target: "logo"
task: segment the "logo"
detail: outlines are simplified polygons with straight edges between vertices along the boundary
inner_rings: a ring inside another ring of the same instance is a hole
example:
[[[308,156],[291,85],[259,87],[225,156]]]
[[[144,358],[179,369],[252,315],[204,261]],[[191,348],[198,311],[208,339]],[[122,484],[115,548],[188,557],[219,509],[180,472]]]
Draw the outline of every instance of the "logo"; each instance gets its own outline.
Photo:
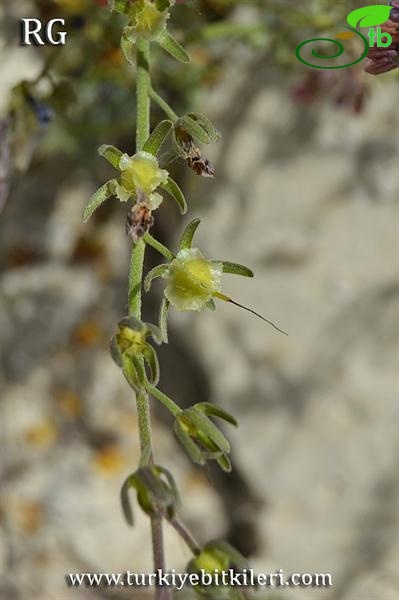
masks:
[[[388,33],[382,30],[379,26],[385,23],[389,18],[392,7],[388,5],[373,5],[354,10],[348,15],[347,20],[348,25],[341,25],[348,30],[337,34],[334,39],[326,38],[315,38],[304,41],[297,46],[295,53],[299,61],[308,66],[321,69],[336,69],[350,67],[362,61],[367,55],[370,47],[382,47],[386,48],[390,46],[392,42],[392,36]],[[341,56],[345,52],[345,48],[343,44],[340,40],[346,40],[357,37],[361,39],[364,47],[360,57],[348,63],[341,65],[329,65],[315,64],[303,57],[303,50],[307,45],[312,45],[311,55],[317,59],[322,61],[335,59]],[[334,44],[336,49],[335,53],[328,55],[322,54],[313,46],[319,42],[329,42]],[[357,27],[366,28],[370,29],[364,34],[358,31]]]

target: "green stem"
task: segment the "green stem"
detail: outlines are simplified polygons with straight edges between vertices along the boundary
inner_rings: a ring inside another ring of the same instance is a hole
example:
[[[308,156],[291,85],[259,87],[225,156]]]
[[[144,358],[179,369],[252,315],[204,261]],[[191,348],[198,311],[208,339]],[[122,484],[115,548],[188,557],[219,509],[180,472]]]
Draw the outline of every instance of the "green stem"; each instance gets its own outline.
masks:
[[[176,403],[159,389],[151,385],[149,385],[147,389],[150,394],[155,398],[161,402],[171,413],[175,417],[181,414],[182,410]]]
[[[164,99],[151,87],[150,90],[150,96],[173,122],[177,122],[178,116]]]
[[[136,152],[141,150],[149,136],[150,130],[150,74],[149,70],[150,54],[150,45],[147,40],[140,38],[137,43],[137,67],[136,90]],[[143,270],[145,251],[145,240],[139,240],[134,246],[132,250],[129,280],[129,313],[141,320],[142,286]],[[150,464],[154,462],[149,400],[147,390],[141,390],[136,397],[140,443],[142,456]],[[152,517],[151,522],[153,557],[155,573],[159,569],[165,572],[165,564],[162,521],[159,517]],[[171,600],[171,592],[169,588],[156,588],[155,600]]]
[[[150,99],[149,95],[150,87],[150,74],[149,70],[150,54],[150,45],[147,40],[140,38],[137,43],[137,67],[136,90],[136,152],[141,150],[149,136],[150,128]],[[142,287],[143,269],[145,250],[145,244],[143,240],[139,240],[134,246],[132,250],[129,280],[129,313],[139,319],[141,319],[141,303]]]
[[[143,270],[145,251],[145,243],[141,238],[132,248],[130,269],[129,276],[129,289],[128,294],[129,314],[141,320],[142,289],[142,284]]]
[[[201,548],[200,546],[191,533],[183,523],[179,519],[175,518],[170,522],[174,529],[185,542],[193,554],[194,556],[198,556],[201,552]]]
[[[136,152],[141,150],[149,136],[150,130],[150,74],[149,70],[150,52],[150,42],[140,37],[137,43],[137,65],[136,88],[136,97],[137,107],[136,112],[137,123],[136,130]]]
[[[138,417],[138,424],[140,435],[140,441],[141,453],[146,455],[149,463],[153,463],[153,456],[152,437],[148,394],[144,390],[136,394],[136,401]]]
[[[174,256],[169,249],[160,242],[154,238],[147,232],[144,236],[144,242],[151,246],[156,250],[169,261],[173,260],[175,258]]]

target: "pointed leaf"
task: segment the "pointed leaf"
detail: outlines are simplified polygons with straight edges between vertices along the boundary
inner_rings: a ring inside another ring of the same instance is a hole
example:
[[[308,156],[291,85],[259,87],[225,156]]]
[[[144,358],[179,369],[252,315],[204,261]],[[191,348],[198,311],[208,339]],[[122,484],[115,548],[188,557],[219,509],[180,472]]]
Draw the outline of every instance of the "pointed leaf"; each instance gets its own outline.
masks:
[[[228,273],[252,278],[255,274],[249,268],[243,265],[236,263],[225,261],[212,261],[218,263],[222,263],[224,273]]]
[[[123,154],[120,150],[113,146],[104,144],[100,146],[98,150],[98,154],[107,160],[114,168],[119,169],[120,160]]]
[[[179,245],[179,250],[191,248],[193,238],[198,227],[202,219],[196,218],[189,223],[185,228],[181,237]]]
[[[161,188],[169,193],[176,201],[180,209],[181,214],[185,214],[187,211],[187,203],[184,195],[182,191],[178,185],[173,179],[169,177],[166,183],[160,185]]]
[[[113,195],[113,184],[116,180],[112,180],[107,182],[92,195],[83,213],[83,221],[85,224],[98,207],[106,201],[109,197]]]
[[[164,143],[173,126],[172,121],[168,120],[163,120],[158,124],[149,137],[145,143],[142,150],[148,152],[155,156],[157,155],[160,149]]]
[[[215,142],[219,140],[221,136],[220,132],[216,129],[210,119],[203,114],[194,112],[191,112],[187,115],[198,124],[203,129],[205,133],[208,137],[211,142]]]
[[[125,481],[122,486],[120,494],[121,502],[123,513],[128,524],[131,526],[134,524],[133,513],[130,502],[129,497],[129,490],[133,485],[133,476],[129,476]]]
[[[164,31],[158,36],[157,41],[161,47],[176,59],[183,63],[187,63],[191,60],[189,55],[185,49],[181,45],[168,31]]]
[[[220,418],[237,427],[238,424],[235,418],[227,412],[220,408],[210,403],[204,402],[196,404],[196,407],[201,410],[207,415],[214,416]]]
[[[168,338],[167,321],[169,308],[170,304],[168,300],[164,297],[162,300],[160,308],[159,321],[159,327],[160,329],[165,343],[168,343]]]
[[[230,473],[232,469],[232,464],[230,459],[228,455],[227,454],[223,454],[216,459],[216,460],[219,465],[224,472]]]
[[[149,271],[149,272],[146,276],[144,282],[144,288],[145,292],[149,292],[151,288],[152,283],[155,278],[163,277],[163,275],[167,272],[169,268],[169,264],[160,264],[155,267]]]

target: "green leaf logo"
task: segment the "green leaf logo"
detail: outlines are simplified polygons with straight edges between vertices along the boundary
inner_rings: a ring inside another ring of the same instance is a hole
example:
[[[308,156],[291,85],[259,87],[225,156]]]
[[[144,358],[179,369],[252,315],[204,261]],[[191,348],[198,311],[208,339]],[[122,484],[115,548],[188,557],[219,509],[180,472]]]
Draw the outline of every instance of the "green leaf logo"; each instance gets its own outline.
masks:
[[[391,10],[391,6],[387,5],[374,5],[370,6],[364,7],[355,10],[350,13],[347,18],[347,22],[353,27],[372,27],[380,25],[387,21],[389,18]]]

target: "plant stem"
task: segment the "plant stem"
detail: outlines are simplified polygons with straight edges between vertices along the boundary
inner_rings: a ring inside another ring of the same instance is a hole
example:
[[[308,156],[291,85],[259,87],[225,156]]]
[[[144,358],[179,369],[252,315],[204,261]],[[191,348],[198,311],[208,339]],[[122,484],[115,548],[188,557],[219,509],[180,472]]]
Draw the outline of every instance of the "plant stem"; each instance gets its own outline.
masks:
[[[161,518],[152,517],[151,522],[152,540],[153,550],[154,572],[157,572],[158,568],[165,574],[166,568],[164,549],[162,521]],[[169,587],[160,587],[156,589],[155,600],[172,600],[172,593]]]
[[[143,240],[138,240],[138,242],[133,246],[131,254],[131,260],[129,276],[129,289],[128,294],[129,314],[136,317],[137,319],[141,319],[141,312],[142,296],[141,292],[142,284],[143,270],[145,250],[145,244]]]
[[[201,548],[200,546],[190,532],[182,522],[176,518],[169,522],[179,535],[185,542],[193,554],[194,556],[198,556],[201,552]]]
[[[140,151],[149,136],[150,128],[150,74],[149,70],[150,52],[150,42],[140,37],[137,43],[137,66],[136,89],[136,100],[137,104],[136,113],[137,122],[136,131],[136,152]]]
[[[138,424],[140,436],[140,441],[141,453],[147,455],[149,464],[153,462],[153,454],[152,437],[148,394],[144,391],[136,393],[136,402],[138,417]]]
[[[149,96],[150,82],[149,62],[150,58],[150,46],[147,40],[140,38],[137,43],[137,68],[136,91],[136,152],[141,150],[149,135],[150,129],[150,100]],[[134,246],[132,251],[129,281],[129,313],[139,319],[141,318],[141,292],[145,246],[144,240],[139,240]]]
[[[153,385],[148,386],[148,391],[151,395],[162,403],[171,413],[175,417],[182,413],[182,409],[170,398],[160,390]]]
[[[152,87],[150,89],[150,96],[173,122],[177,122],[178,116],[169,105],[158,93],[154,91]]]
[[[150,50],[150,45],[147,40],[140,38],[137,43],[137,68],[136,91],[136,152],[141,150],[150,133],[150,74],[149,70]],[[139,240],[134,246],[132,250],[129,280],[129,313],[141,320],[142,287],[143,269],[145,251],[145,240]],[[149,401],[147,390],[143,390],[136,395],[136,400],[141,451],[151,465],[154,461]],[[165,563],[162,524],[162,519],[158,517],[151,517],[151,523],[154,571],[160,570],[165,571]],[[155,600],[172,600],[170,588],[157,588],[155,594]]]
[[[175,258],[171,251],[160,242],[154,238],[147,232],[144,236],[144,240],[146,243],[150,245],[169,261],[173,260]]]

